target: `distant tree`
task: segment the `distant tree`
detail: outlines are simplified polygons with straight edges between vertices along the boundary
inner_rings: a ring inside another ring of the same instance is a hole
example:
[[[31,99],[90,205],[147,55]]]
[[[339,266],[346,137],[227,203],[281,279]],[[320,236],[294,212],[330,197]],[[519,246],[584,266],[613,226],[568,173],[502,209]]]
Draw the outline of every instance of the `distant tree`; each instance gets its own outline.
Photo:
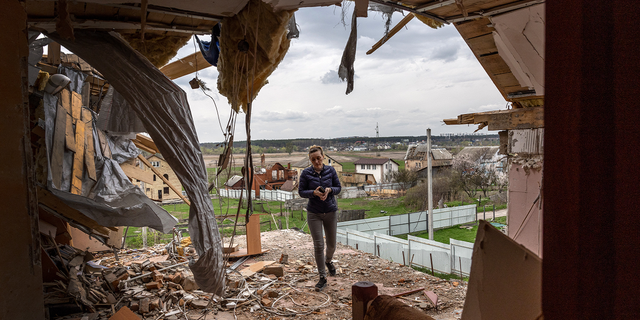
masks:
[[[292,142],[291,141],[287,141],[285,146],[285,150],[290,156],[294,150],[294,146]]]

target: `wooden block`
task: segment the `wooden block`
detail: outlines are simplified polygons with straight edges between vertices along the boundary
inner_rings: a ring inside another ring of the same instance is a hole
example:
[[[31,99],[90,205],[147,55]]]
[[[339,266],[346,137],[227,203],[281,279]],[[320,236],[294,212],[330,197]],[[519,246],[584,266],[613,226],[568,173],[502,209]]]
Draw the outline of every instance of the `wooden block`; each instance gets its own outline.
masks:
[[[122,307],[119,311],[109,318],[109,320],[140,320],[142,319],[131,310],[127,307]]]
[[[223,247],[223,253],[230,253],[237,252],[239,250],[239,246],[237,244],[232,247]]]
[[[88,175],[92,180],[97,181],[97,176],[95,166],[95,151],[93,135],[93,119],[91,111],[87,109],[82,109],[82,120],[85,124],[85,154],[84,160]]]
[[[164,277],[162,273],[156,270],[154,270],[152,274],[152,279],[157,282],[162,281]]]
[[[65,125],[67,117],[63,107],[58,104],[56,115],[54,132],[53,137],[53,144],[51,158],[51,166],[52,182],[56,188],[60,189],[61,185],[63,172],[63,162],[65,138],[65,132],[66,128]]]
[[[79,93],[75,92],[71,92],[71,113],[72,117],[76,120],[80,120],[81,118],[82,101],[82,97]]]
[[[271,265],[264,268],[263,273],[268,275],[272,274],[278,277],[280,277],[284,275],[284,270],[282,265],[277,265],[273,264],[275,265]]]
[[[174,274],[172,281],[173,282],[177,284],[180,284],[182,282],[183,278],[182,273],[178,272]]]
[[[76,121],[76,151],[74,157],[72,170],[72,174],[71,193],[79,195],[82,195],[82,182],[84,163],[84,149],[85,127],[85,123],[81,121]]]

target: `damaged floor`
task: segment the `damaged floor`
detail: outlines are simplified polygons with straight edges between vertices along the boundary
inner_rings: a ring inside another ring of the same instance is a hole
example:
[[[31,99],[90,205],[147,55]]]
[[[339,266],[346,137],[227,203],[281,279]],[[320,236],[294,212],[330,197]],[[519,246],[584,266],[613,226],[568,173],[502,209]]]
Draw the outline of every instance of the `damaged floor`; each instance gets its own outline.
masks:
[[[64,294],[68,282],[61,280],[45,284],[49,299],[50,319],[92,320],[97,319],[234,319],[234,312],[238,319],[275,319],[295,316],[305,319],[351,319],[351,285],[359,281],[372,281],[379,287],[379,294],[394,295],[423,288],[415,293],[406,295],[398,299],[438,320],[459,319],[467,290],[466,283],[458,280],[443,280],[338,243],[334,261],[337,271],[337,277],[329,277],[329,286],[321,293],[315,292],[313,288],[318,279],[312,252],[312,243],[310,235],[290,230],[262,232],[262,248],[268,252],[235,265],[236,270],[230,273],[225,297],[214,297],[197,289],[184,257],[169,258],[164,245],[137,250],[122,250],[118,256],[117,262],[113,253],[90,257],[79,251],[75,254],[79,258],[67,263],[69,270],[82,270],[83,263],[85,272],[78,277],[88,299],[76,299],[86,312],[62,316],[55,315],[74,308],[74,299]],[[439,296],[437,311],[424,295],[424,290],[432,291]],[[233,244],[245,247],[245,236],[236,236]],[[187,258],[195,254],[192,248],[186,247],[185,251]],[[283,264],[278,264],[284,253],[286,258]]]

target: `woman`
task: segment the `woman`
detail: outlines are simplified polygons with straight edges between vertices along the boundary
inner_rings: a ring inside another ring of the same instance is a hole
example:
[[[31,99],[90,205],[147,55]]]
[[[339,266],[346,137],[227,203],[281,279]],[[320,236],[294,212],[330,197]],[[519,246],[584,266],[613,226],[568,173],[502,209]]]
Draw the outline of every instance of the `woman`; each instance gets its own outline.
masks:
[[[319,281],[315,286],[317,291],[323,290],[327,285],[327,269],[330,276],[335,276],[336,272],[335,268],[331,261],[336,247],[337,213],[337,203],[335,197],[341,190],[341,185],[334,167],[323,165],[324,155],[322,147],[313,145],[309,150],[309,159],[313,165],[303,170],[300,176],[299,189],[300,197],[309,198],[307,209],[307,217],[309,229],[313,239],[315,259],[320,277]],[[326,255],[324,251],[323,228],[326,236]]]

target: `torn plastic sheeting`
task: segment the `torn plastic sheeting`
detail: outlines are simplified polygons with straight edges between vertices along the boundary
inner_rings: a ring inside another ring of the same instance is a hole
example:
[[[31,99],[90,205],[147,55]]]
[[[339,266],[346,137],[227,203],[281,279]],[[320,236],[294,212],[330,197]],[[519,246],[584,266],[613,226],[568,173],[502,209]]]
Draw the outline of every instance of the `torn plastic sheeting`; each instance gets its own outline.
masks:
[[[64,150],[63,161],[63,180],[60,186],[54,186],[52,182],[51,169],[51,161],[48,162],[48,189],[68,205],[104,226],[113,227],[126,225],[140,227],[147,226],[165,233],[170,232],[177,222],[175,218],[148,198],[139,188],[131,183],[115,160],[103,157],[100,147],[97,143],[97,135],[96,128],[93,128],[95,158],[96,182],[89,178],[87,174],[83,174],[82,184],[83,196],[70,193],[72,165],[74,152],[68,150]],[[57,102],[58,98],[45,92],[44,98],[45,118],[45,137],[48,159],[51,159]]]
[[[145,58],[133,49],[115,33],[96,31],[75,30],[75,41],[64,40],[54,33],[49,36],[72,51],[99,71],[109,82],[129,103],[136,112],[156,145],[179,179],[191,201],[189,223],[191,238],[200,257],[198,261],[191,264],[196,282],[205,291],[221,295],[224,287],[224,273],[221,241],[214,215],[213,207],[207,189],[207,176],[194,125],[185,92],[163,74]]]
[[[133,133],[146,132],[144,126],[133,109],[128,105],[126,101],[114,88],[110,86],[104,98],[102,99],[100,107],[100,113],[98,117],[97,124],[98,128],[108,132],[112,135],[117,135]]]
[[[346,93],[347,95],[353,91],[354,81],[354,65],[356,52],[357,42],[357,20],[356,11],[354,10],[352,17],[350,34],[342,57],[341,63],[338,70],[339,78],[344,81],[347,80],[347,86]]]
[[[119,164],[121,164],[129,160],[136,158],[140,153],[139,149],[135,145],[130,139],[130,137],[122,136],[113,136],[109,135],[108,140],[109,146],[112,154],[111,157],[114,160]],[[132,138],[135,138],[135,134],[134,134]]]

